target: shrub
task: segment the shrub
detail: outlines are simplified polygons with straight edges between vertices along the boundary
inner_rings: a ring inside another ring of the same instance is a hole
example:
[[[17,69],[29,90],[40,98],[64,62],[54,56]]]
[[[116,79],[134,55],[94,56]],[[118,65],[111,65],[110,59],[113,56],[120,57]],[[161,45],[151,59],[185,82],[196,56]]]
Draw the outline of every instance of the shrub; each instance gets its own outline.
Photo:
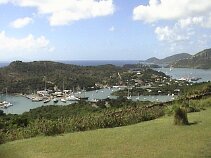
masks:
[[[177,125],[188,125],[189,123],[188,122],[187,113],[185,109],[180,107],[179,107],[175,109],[174,118],[174,124]]]
[[[3,144],[5,141],[5,137],[2,131],[0,129],[0,144]]]

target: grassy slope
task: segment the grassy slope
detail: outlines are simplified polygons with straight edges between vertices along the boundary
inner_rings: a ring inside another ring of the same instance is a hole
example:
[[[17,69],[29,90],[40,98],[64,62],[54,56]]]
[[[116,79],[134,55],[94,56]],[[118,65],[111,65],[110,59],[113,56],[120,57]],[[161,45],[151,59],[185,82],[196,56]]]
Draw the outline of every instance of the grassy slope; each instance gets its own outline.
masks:
[[[64,158],[87,157],[95,158],[104,157],[114,158],[133,157],[141,158],[148,157],[152,158],[155,157],[186,157],[207,157],[211,156],[211,108],[198,113],[193,113],[188,115],[190,122],[196,122],[198,123],[188,126],[176,126],[172,125],[172,117],[165,117],[155,120],[129,126],[111,129],[106,129],[68,134],[62,136],[50,137],[39,137],[31,139],[16,141],[5,144],[0,146],[0,158],[56,158],[60,157]]]

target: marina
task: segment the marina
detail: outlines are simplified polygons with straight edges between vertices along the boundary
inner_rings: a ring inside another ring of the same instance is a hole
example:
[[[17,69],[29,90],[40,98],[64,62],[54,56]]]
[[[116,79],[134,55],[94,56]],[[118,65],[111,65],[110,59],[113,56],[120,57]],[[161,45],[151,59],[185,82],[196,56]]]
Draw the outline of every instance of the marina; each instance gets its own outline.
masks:
[[[69,101],[68,98],[65,102],[61,99],[50,99],[33,101],[25,96],[13,95],[8,95],[7,98],[10,102],[10,103],[15,105],[5,109],[1,108],[5,113],[20,114],[21,114],[30,110],[38,107],[50,105],[56,105],[60,106],[67,105],[77,102],[79,100],[74,100],[74,98],[71,99],[71,95]],[[108,98],[112,99],[116,99],[117,98],[116,96],[112,96],[111,93],[119,90],[119,88],[106,88],[95,91],[89,91],[85,92],[85,97],[87,97],[89,99],[86,101],[95,102],[99,100]],[[150,101],[163,102],[172,100],[172,96],[160,96],[162,95],[156,96],[143,96],[139,95],[141,96],[131,96],[131,99],[134,101]],[[81,94],[75,93],[74,95],[75,97],[80,96],[81,96]],[[5,99],[6,96],[5,95],[1,95],[1,99]]]
[[[164,72],[163,73],[170,76],[174,79],[183,80],[187,80],[193,82],[206,82],[211,80],[211,71],[209,68],[208,70],[204,69],[199,69],[183,68],[157,68],[153,70]],[[194,80],[195,78],[195,81]]]
[[[4,111],[5,113],[20,114],[22,113],[38,107],[49,105],[59,105],[57,106],[68,105],[74,103],[80,100],[84,100],[92,102],[96,102],[100,100],[108,98],[112,99],[116,99],[118,97],[110,95],[112,94],[112,93],[121,89],[123,89],[126,87],[121,87],[115,86],[112,88],[106,88],[97,90],[89,91],[81,91],[73,93],[70,93],[70,91],[65,91],[65,95],[60,92],[55,93],[52,95],[44,94],[47,92],[43,91],[38,91],[36,95],[27,95],[23,96],[17,95],[11,95],[1,94],[0,99],[0,109]],[[161,71],[165,73],[173,78],[178,80],[183,78],[185,79],[189,77],[199,78],[201,78],[191,82],[203,82],[210,81],[211,77],[211,70],[193,69],[188,69],[174,68],[170,70],[169,68],[159,68],[161,69],[156,69],[157,71]],[[145,96],[137,94],[137,96],[132,96],[128,94],[127,98],[132,100],[135,101],[144,101],[161,102],[170,101],[176,98],[176,96],[168,95],[157,95]]]

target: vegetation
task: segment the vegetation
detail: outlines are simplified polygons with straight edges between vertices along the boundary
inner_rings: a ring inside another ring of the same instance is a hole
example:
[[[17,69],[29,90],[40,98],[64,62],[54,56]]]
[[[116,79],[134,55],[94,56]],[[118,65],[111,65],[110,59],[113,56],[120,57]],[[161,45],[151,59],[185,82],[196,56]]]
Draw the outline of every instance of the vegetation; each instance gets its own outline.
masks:
[[[180,67],[189,68],[193,68],[210,69],[211,67],[211,49],[206,49],[196,54],[190,58],[185,59],[181,60],[178,61],[173,64],[174,67]]]
[[[177,54],[164,58],[165,59],[160,59],[153,57],[146,60],[145,62],[157,64],[166,64],[170,65],[179,60],[185,59],[187,58],[191,58],[192,56],[192,55],[185,53],[179,53],[181,54]]]
[[[134,102],[123,99],[111,100],[106,103],[110,105],[110,108],[106,108],[101,106],[102,102],[97,103],[97,107],[99,108],[93,107],[91,103],[82,102],[76,103],[72,105],[66,106],[47,106],[34,109],[21,115],[2,115],[0,122],[1,126],[0,131],[1,129],[4,139],[4,141],[8,141],[32,137],[40,135],[55,135],[63,133],[81,131],[91,130],[101,128],[110,128],[127,125],[150,120],[157,118],[164,115],[164,107],[159,105],[152,105],[148,103],[138,102]]]
[[[179,107],[175,109],[174,120],[174,124],[177,125],[188,125],[189,124],[187,116],[187,113],[185,108],[183,108]]]
[[[64,134],[60,136],[48,137],[43,137],[43,136],[30,139],[15,141],[0,145],[0,158],[39,158],[57,158],[59,157],[68,158],[72,157],[77,158],[95,158],[102,157],[119,158],[126,157],[141,158],[158,157],[167,158],[171,157],[174,158],[183,157],[187,158],[200,157],[211,157],[211,145],[210,147],[211,137],[210,133],[211,129],[211,109],[207,107],[207,110],[197,113],[188,114],[189,122],[195,124],[188,126],[172,126],[173,117],[162,117],[162,118],[133,125],[109,129],[104,129],[82,132]]]
[[[107,86],[134,84],[135,83],[135,79],[140,81],[155,80],[150,77],[156,78],[154,77],[167,76],[163,73],[152,70],[147,67],[141,67],[139,71],[142,74],[138,76],[137,74],[125,67],[119,67],[112,65],[90,66],[79,66],[59,63],[55,62],[45,61],[23,62],[19,61],[15,61],[6,67],[0,68],[0,91],[5,92],[7,87],[8,93],[32,93],[37,90],[43,90],[46,82],[47,88],[52,90],[57,87],[57,88],[62,90],[64,85],[65,89],[71,89],[80,90],[84,88],[87,90],[91,90],[101,88]]]

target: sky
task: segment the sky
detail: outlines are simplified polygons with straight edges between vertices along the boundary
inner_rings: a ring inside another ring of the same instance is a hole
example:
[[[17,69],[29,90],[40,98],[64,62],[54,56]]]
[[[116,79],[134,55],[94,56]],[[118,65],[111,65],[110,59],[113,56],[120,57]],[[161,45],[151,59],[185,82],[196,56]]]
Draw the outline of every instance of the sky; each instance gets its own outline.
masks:
[[[211,0],[0,0],[0,61],[6,61],[21,60],[25,61],[42,60],[137,60],[144,60],[153,57],[163,58],[174,54],[183,53],[187,53],[194,54],[206,48],[211,48]]]

